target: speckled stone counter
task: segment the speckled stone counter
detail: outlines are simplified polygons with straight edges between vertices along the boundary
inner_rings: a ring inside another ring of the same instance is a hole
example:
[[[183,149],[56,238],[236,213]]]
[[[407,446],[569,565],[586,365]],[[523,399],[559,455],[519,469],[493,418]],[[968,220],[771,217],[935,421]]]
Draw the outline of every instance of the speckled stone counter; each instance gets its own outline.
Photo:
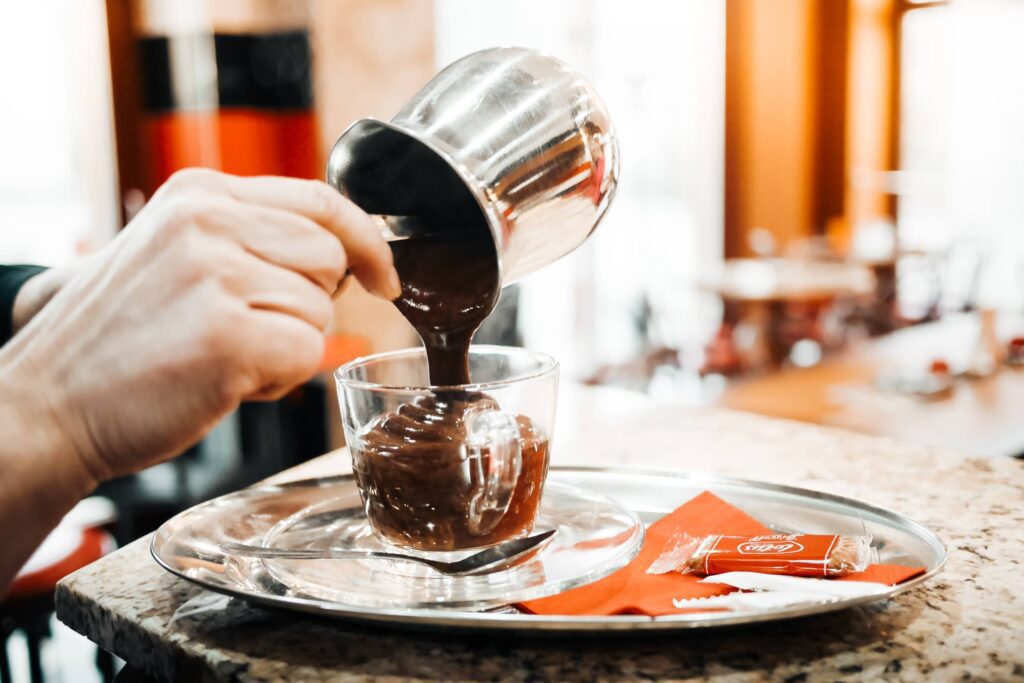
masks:
[[[57,609],[60,620],[159,680],[236,680],[240,681],[409,679],[510,680],[616,680],[657,679],[818,681],[823,680],[1024,680],[1024,596],[1024,462],[971,458],[955,453],[738,413],[658,407],[607,420],[580,403],[571,410],[555,448],[555,463],[606,464],[685,468],[810,487],[862,499],[906,513],[937,530],[949,544],[950,560],[938,578],[889,602],[827,615],[748,628],[645,637],[622,637],[587,639],[477,637],[448,633],[427,634],[386,630],[257,608],[204,591],[166,573],[149,557],[147,537],[66,578],[57,589]],[[287,474],[290,478],[349,469],[344,454],[333,454]]]

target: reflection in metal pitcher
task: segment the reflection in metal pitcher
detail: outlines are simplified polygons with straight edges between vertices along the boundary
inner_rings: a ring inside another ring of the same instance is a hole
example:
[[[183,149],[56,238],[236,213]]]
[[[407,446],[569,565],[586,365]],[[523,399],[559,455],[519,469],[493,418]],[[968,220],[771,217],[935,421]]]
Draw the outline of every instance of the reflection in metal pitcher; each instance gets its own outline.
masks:
[[[384,216],[390,230],[397,235],[426,231],[489,229],[495,239],[503,284],[508,284],[552,262],[581,245],[603,217],[614,194],[618,173],[618,149],[613,127],[605,107],[592,88],[575,70],[555,58],[525,48],[495,48],[471,54],[447,67],[414,96],[388,124],[367,118],[354,123],[335,143],[328,165],[328,182],[370,213]]]

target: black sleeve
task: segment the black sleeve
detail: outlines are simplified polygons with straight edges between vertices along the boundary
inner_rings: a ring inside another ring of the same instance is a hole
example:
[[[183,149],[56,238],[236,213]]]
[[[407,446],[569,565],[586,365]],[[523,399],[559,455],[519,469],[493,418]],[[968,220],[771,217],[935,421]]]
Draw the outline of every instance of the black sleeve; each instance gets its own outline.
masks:
[[[13,334],[12,328],[13,322],[13,308],[16,295],[25,282],[35,275],[43,271],[44,267],[29,265],[18,265],[14,266],[0,266],[0,345],[5,344]]]

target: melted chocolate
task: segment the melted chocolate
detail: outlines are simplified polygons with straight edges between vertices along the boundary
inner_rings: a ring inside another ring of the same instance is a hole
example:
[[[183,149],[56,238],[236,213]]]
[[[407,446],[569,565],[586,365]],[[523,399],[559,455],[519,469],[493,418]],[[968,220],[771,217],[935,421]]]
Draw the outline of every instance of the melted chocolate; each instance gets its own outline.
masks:
[[[528,533],[533,526],[548,466],[548,442],[527,417],[518,416],[522,465],[507,510],[491,510],[480,516],[472,514],[474,502],[484,487],[480,474],[488,470],[488,450],[475,453],[467,446],[466,417],[470,411],[489,408],[490,398],[462,394],[455,398],[423,397],[402,405],[395,412],[382,416],[352,449],[354,471],[368,517],[375,530],[393,543],[422,550],[444,551],[486,546]]]
[[[495,306],[500,290],[499,274],[495,249],[490,232],[483,230],[465,230],[400,240],[391,243],[395,266],[402,283],[402,294],[395,304],[421,337],[427,353],[431,385],[451,386],[469,383],[468,352],[472,336]]]
[[[473,413],[498,408],[491,398],[451,389],[415,399],[376,419],[351,447],[354,470],[369,520],[377,532],[396,544],[423,550],[445,551],[485,546],[528,533],[533,526],[548,465],[548,440],[527,417],[518,416],[522,467],[506,509],[478,512],[479,500],[485,486],[482,473],[488,472],[488,450],[474,451],[468,444],[468,421]],[[445,387],[471,383],[468,364],[471,337],[494,307],[500,291],[498,264],[492,238],[487,230],[438,233],[391,242],[395,265],[402,282],[402,296],[394,303],[419,334],[425,346],[431,385]]]

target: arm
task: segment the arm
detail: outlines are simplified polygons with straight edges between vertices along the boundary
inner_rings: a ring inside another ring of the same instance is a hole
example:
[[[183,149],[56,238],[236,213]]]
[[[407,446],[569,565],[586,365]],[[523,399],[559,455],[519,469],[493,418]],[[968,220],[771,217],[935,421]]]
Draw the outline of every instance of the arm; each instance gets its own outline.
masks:
[[[200,439],[243,400],[278,398],[317,371],[323,351],[323,333],[333,314],[331,297],[349,267],[371,292],[390,299],[401,292],[388,247],[368,217],[323,183],[276,178],[238,178],[209,171],[192,171],[176,175],[117,238],[71,277],[0,352],[0,511],[0,595],[37,544],[75,502],[103,479],[124,475],[175,456]]]
[[[84,468],[50,416],[48,408],[39,402],[40,394],[32,385],[31,377],[26,377],[15,368],[4,367],[0,389],[0,433],[10,436],[0,440],[0,530],[3,534],[4,549],[0,554],[0,599],[10,580],[33,551],[68,510],[95,487],[96,483]]]

